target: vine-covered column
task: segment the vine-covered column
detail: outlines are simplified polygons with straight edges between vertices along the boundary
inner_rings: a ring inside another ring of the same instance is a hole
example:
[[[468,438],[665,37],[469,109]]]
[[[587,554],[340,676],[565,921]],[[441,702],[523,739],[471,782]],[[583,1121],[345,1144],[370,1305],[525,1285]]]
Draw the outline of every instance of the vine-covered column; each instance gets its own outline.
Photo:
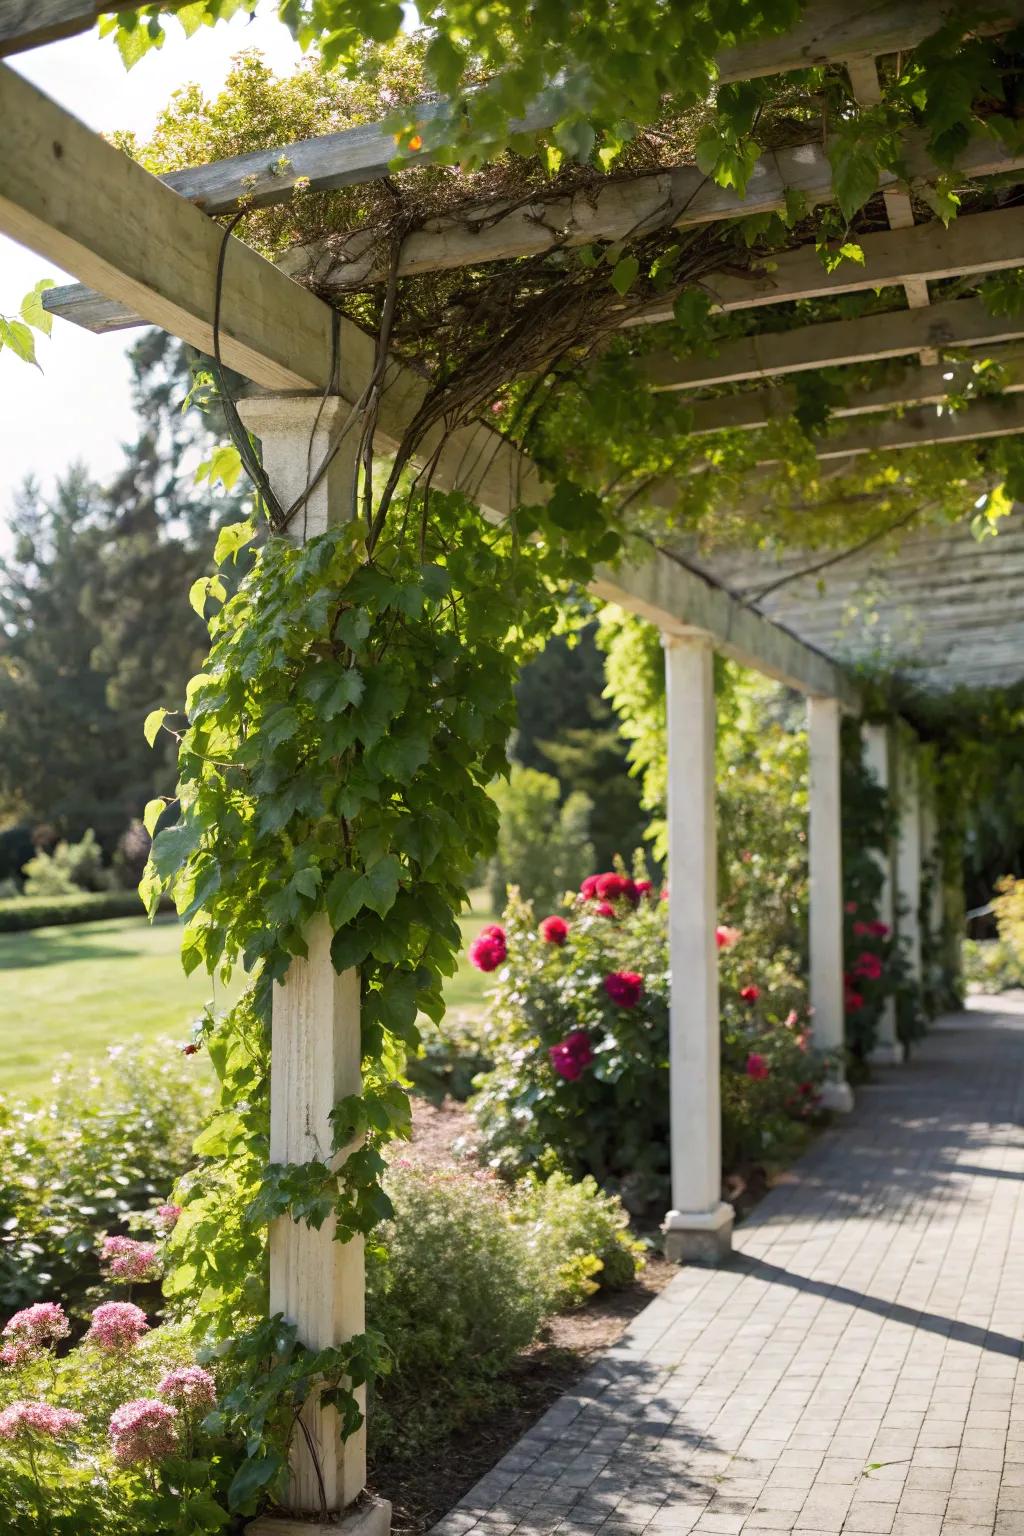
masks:
[[[866,724],[862,726],[864,764],[878,785],[889,797],[893,788],[893,754],[890,727],[886,724]],[[897,1034],[894,997],[885,998],[877,1027],[876,1040],[869,1059],[877,1065],[897,1065],[903,1062],[905,1052]],[[882,876],[882,884],[878,900],[878,919],[886,924],[891,934],[895,931],[894,881],[893,874],[893,850],[888,846],[876,853]]]
[[[295,1164],[332,1157],[331,1112],[339,1101],[361,1091],[360,976],[354,968],[337,975],[331,960],[332,927],[326,915],[319,915],[306,934],[308,957],[293,959],[283,982],[274,987],[272,1021],[270,1163]],[[364,1331],[364,1258],[362,1237],[337,1243],[333,1215],[316,1228],[282,1216],[270,1228],[270,1312],[296,1325],[301,1343],[317,1351],[337,1347]],[[240,404],[241,418],[261,443],[264,468],[277,499],[287,509],[301,497],[350,409],[342,401],[289,397],[257,397]],[[342,1440],[337,1409],[318,1400],[307,1403],[292,1441],[289,1504],[296,1514],[337,1515],[361,1495],[366,1479],[366,1424]],[[288,525],[285,535],[300,543],[352,515],[357,438],[353,433]],[[389,1529],[390,1507],[371,1505],[372,1536]],[[281,1534],[282,1522],[268,1519],[249,1526],[249,1532]],[[320,1528],[302,1524],[303,1532]]]
[[[809,696],[808,703],[809,775],[809,912],[810,998],[813,1011],[813,1031],[816,1048],[831,1055],[834,1065],[822,1089],[822,1102],[830,1109],[845,1112],[853,1108],[853,1094],[845,1078],[843,905],[841,835],[840,749],[841,709],[836,698]]]
[[[711,637],[703,634],[683,636],[663,635],[666,664],[668,759],[668,841],[671,992],[670,1001],[671,1208],[665,1219],[665,1251],[672,1261],[719,1263],[730,1251],[734,1212],[721,1198],[720,1030],[716,930],[717,918],[717,838],[716,834],[714,653]]]
[[[912,982],[919,988],[922,978],[922,952],[920,916],[922,857],[920,776],[918,756],[919,745],[912,731],[905,726],[897,736],[898,827],[897,876],[897,932],[907,960]]]

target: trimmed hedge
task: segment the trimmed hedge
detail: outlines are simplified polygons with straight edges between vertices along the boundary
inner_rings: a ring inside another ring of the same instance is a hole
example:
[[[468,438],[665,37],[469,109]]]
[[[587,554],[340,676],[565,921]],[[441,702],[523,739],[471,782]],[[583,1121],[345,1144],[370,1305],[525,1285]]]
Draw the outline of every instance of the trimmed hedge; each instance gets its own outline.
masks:
[[[132,916],[144,916],[144,909],[137,891],[126,890],[50,897],[22,897],[0,900],[0,933],[23,931],[53,925],[62,925]],[[161,902],[161,910],[173,910],[173,902]]]

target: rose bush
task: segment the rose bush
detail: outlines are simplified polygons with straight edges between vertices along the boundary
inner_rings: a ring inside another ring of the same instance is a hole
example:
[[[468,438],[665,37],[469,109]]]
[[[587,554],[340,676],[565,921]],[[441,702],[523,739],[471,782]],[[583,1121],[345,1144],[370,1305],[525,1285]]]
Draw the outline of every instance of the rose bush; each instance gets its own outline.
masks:
[[[632,879],[622,869],[588,877],[562,917],[546,916],[538,923],[532,908],[513,894],[501,924],[504,961],[494,969],[496,984],[482,1043],[495,1065],[478,1079],[473,1109],[491,1165],[510,1177],[527,1169],[562,1170],[577,1178],[592,1174],[604,1187],[617,1190],[631,1210],[657,1209],[666,1200],[669,1163],[668,1016],[669,978],[666,904],[646,880]],[[727,1168],[786,1155],[796,1122],[804,1121],[816,1101],[823,1068],[810,1053],[806,995],[791,952],[781,945],[774,954],[740,930],[723,926],[718,935],[721,980],[723,1151]]]

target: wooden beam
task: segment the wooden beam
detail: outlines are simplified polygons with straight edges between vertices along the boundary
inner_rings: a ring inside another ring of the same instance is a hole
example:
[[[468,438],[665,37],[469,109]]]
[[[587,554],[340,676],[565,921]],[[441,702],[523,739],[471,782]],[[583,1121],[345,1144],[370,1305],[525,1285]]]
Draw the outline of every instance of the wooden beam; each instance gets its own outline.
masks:
[[[899,311],[800,327],[789,331],[756,335],[723,344],[715,357],[702,356],[680,361],[666,354],[655,354],[639,361],[642,374],[656,392],[740,382],[774,375],[897,357],[931,346],[938,348],[969,347],[1024,337],[1024,320],[992,316],[980,299],[964,299],[910,311]]]
[[[0,0],[0,58],[88,30],[93,26],[104,7],[99,0]]]
[[[950,364],[921,367],[909,362],[895,379],[875,388],[853,393],[849,399],[833,407],[830,414],[835,418],[848,418],[914,405],[941,404],[952,394],[960,394],[973,377],[973,364],[959,360]],[[768,389],[748,391],[695,402],[690,406],[690,435],[701,435],[726,430],[758,430],[773,421],[790,417],[799,404],[796,390],[788,386],[776,386]],[[986,355],[1007,371],[1002,388],[1005,394],[1024,390],[1024,345],[1011,345],[986,351]]]
[[[596,596],[636,613],[668,633],[682,635],[701,630],[711,634],[721,652],[802,692],[837,697],[847,708],[857,708],[858,690],[835,664],[778,625],[768,621],[751,606],[741,602],[720,585],[685,566],[668,552],[660,551],[641,563],[600,570],[590,589]]]
[[[1024,401],[1015,396],[1008,398],[997,397],[975,403],[960,411],[938,414],[936,408],[924,407],[906,411],[897,419],[857,426],[834,434],[816,436],[812,439],[816,458],[825,460],[862,456],[866,454],[1024,433]],[[766,455],[758,460],[759,467],[785,462],[780,458]]]
[[[1024,265],[1024,206],[960,216],[945,228],[939,221],[896,232],[885,231],[858,237],[865,256],[865,266],[845,261],[834,273],[827,273],[812,245],[777,254],[766,266],[755,263],[746,274],[735,270],[707,275],[698,285],[712,298],[713,311],[728,312],[786,302],[917,282],[937,281],[967,274],[980,274]],[[143,324],[131,308],[76,283],[44,293],[44,306],[52,313],[99,334]],[[624,303],[623,327],[671,320],[672,304],[660,303],[631,314]]]
[[[833,273],[826,273],[816,250],[810,245],[779,253],[761,263],[755,262],[747,272],[731,271],[711,274],[700,281],[699,287],[708,294],[714,311],[731,312],[803,299],[813,299],[918,281],[927,283],[967,274],[979,274],[1024,265],[1024,206],[963,215],[944,227],[938,220],[912,228],[856,236],[866,260],[863,266],[845,260]],[[624,316],[623,327],[664,322],[672,319],[672,301],[663,301]]]

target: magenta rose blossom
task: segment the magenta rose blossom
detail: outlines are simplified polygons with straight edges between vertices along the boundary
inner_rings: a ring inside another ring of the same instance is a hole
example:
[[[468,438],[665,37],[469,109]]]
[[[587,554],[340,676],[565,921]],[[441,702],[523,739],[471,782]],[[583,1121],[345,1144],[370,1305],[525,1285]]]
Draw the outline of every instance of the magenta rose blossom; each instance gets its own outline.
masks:
[[[504,930],[498,925],[486,925],[470,946],[468,953],[471,963],[483,972],[492,972],[505,962],[507,955],[507,942]]]
[[[749,1004],[755,1003],[761,995],[760,988],[751,984],[740,990],[740,998],[745,1002]]]
[[[717,949],[730,949],[741,939],[741,931],[733,927],[721,925],[716,928],[715,935]]]
[[[177,1446],[176,1422],[178,1415],[175,1407],[155,1399],[137,1399],[125,1403],[115,1410],[109,1422],[109,1433],[115,1458],[123,1465],[160,1462],[172,1454]]]
[[[549,1055],[553,1068],[558,1075],[569,1081],[575,1081],[580,1077],[583,1071],[593,1060],[593,1052],[589,1036],[586,1031],[580,1030],[571,1033],[559,1044],[549,1047]]]
[[[539,926],[539,932],[545,942],[561,946],[565,944],[569,931],[569,925],[564,919],[557,915],[553,915],[543,919]]]
[[[883,968],[880,957],[868,950],[859,955],[854,963],[853,974],[870,980],[876,980],[881,977]]]
[[[603,983],[606,993],[617,1006],[628,1009],[636,1006],[643,992],[644,985],[642,976],[635,972],[618,971],[605,976]]]
[[[746,1064],[746,1074],[754,1080],[763,1080],[769,1077],[770,1069],[763,1055],[751,1052],[748,1056]]]

